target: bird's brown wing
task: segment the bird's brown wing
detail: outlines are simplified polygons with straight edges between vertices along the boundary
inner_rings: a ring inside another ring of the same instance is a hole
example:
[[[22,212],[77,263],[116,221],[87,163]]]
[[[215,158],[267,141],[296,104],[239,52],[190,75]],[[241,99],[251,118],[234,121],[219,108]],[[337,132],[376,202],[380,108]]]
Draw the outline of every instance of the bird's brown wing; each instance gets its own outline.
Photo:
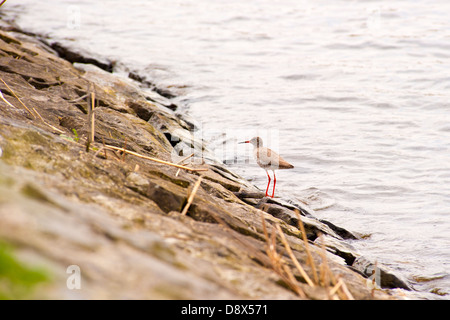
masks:
[[[285,169],[292,168],[294,167],[290,164],[275,152],[269,148],[263,147],[262,148],[258,148],[257,155],[257,161],[260,166],[264,168],[265,167],[269,167],[275,169]]]
[[[295,167],[293,165],[289,163],[280,156],[279,157],[279,168],[282,169],[290,169]]]

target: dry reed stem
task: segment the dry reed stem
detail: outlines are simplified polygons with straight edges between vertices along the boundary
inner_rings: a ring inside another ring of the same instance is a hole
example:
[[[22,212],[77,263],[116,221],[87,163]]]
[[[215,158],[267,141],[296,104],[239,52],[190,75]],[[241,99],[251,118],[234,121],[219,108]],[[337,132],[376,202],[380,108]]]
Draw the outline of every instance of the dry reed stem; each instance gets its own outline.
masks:
[[[319,278],[318,280],[317,272],[314,260],[309,249],[309,245],[304,226],[303,222],[302,222],[300,213],[297,208],[296,210],[294,210],[294,211],[298,218],[299,223],[298,221],[299,226],[302,236],[302,238],[305,244],[305,249],[307,256],[307,262],[310,266],[312,270],[314,281],[317,285],[319,282]]]
[[[306,294],[304,292],[300,287],[297,281],[293,275],[292,272],[288,266],[282,263],[280,263],[280,268],[284,271],[286,275],[284,275],[280,272],[278,272],[282,277],[283,279],[288,285],[296,294],[302,298],[307,298]]]
[[[82,100],[86,98],[89,94],[85,94],[85,95],[79,97],[71,100],[69,100],[66,102],[73,103],[74,103]]]
[[[342,279],[339,279],[337,283],[334,287],[330,289],[329,294],[331,296],[333,296],[339,289],[343,284],[344,283]]]
[[[95,91],[93,91],[91,95],[91,116],[91,142],[95,141],[94,140],[95,132],[95,113],[94,113],[96,106],[95,101]]]
[[[64,131],[59,129],[48,123],[44,120],[37,110],[34,107],[32,108],[33,110],[38,116],[42,122],[54,130],[62,134],[65,133]]]
[[[339,299],[346,300],[355,300],[353,296],[348,289],[343,279],[339,277],[339,278],[335,286],[329,290],[329,294],[332,298],[336,293],[338,295]]]
[[[323,277],[321,277],[321,280],[324,285],[324,286],[328,286],[331,282],[334,286],[337,283],[335,278],[329,267],[328,260],[326,254],[326,250],[324,242],[322,239],[322,235],[320,233],[319,238],[320,236],[320,241],[321,249],[320,253],[322,261],[321,266],[323,266],[322,270],[323,272]]]
[[[17,108],[5,99],[0,89],[0,97],[6,104],[15,109],[17,109]]]
[[[194,156],[194,153],[191,153],[190,155],[176,162],[176,164],[181,164],[188,159]],[[179,173],[181,169],[179,168],[176,173],[175,176],[176,177],[178,177]]]
[[[304,292],[301,288],[290,269],[283,261],[281,257],[276,250],[276,235],[275,228],[272,228],[272,233],[270,237],[269,237],[266,226],[265,220],[263,216],[261,216],[262,220],[263,230],[266,240],[267,245],[266,248],[266,252],[275,273],[279,275],[284,282],[288,285],[288,287],[300,297],[303,298],[308,298]]]
[[[329,268],[327,256],[326,258],[326,249],[325,249],[323,241],[320,241],[321,245],[321,250],[319,251],[322,261],[320,267],[320,281],[323,287],[327,288],[328,289],[331,283],[332,285],[336,285],[336,282],[334,276]],[[329,290],[326,291],[329,292]]]
[[[181,213],[181,215],[186,215],[187,212],[196,194],[201,183],[203,177],[201,176],[200,176],[194,185],[191,193],[187,201],[187,203]]]
[[[194,156],[194,153],[191,153],[190,155],[176,162],[176,164],[180,164]]]
[[[197,172],[206,171],[210,170],[207,168],[201,168],[197,169],[188,167],[182,165],[178,165],[174,163],[169,162],[155,158],[145,156],[135,152],[122,148],[109,145],[105,145],[103,148],[115,150],[125,152],[140,158],[148,160],[167,165],[187,170],[193,172]]]
[[[376,280],[376,276],[374,276],[372,280],[372,284],[371,295],[374,299],[375,296],[375,291],[377,287]],[[372,275],[376,275],[374,273],[376,272],[377,268],[377,260],[375,260],[374,269],[372,272]]]
[[[35,120],[36,118],[36,117],[31,111],[20,99],[8,85],[1,77],[0,79],[11,92],[22,105],[33,117]],[[36,109],[34,107],[32,108],[35,113],[43,123],[51,128],[56,131],[62,134],[66,132],[57,128],[45,121]],[[10,106],[17,109],[17,108],[5,99],[1,91],[0,92],[0,96],[2,100]]]
[[[347,300],[354,300],[345,283],[341,278],[338,278],[338,281],[336,281],[336,278],[330,268],[328,262],[326,255],[326,250],[325,245],[323,240],[321,239],[320,243],[321,245],[321,250],[320,252],[322,260],[321,266],[321,274],[320,279],[323,284],[328,290],[329,297],[332,297],[332,293],[334,288],[336,288],[335,292],[336,292],[340,299]],[[341,285],[337,286],[340,281],[343,283]],[[329,289],[330,284],[332,284],[333,288]],[[318,236],[322,238],[322,235]]]
[[[326,290],[329,299],[333,299],[354,300],[354,298],[348,289],[343,279],[339,277],[337,281],[329,266],[327,257],[326,256],[326,251],[323,240],[321,242],[321,249],[320,253],[322,261],[319,267],[320,272],[316,284],[323,286]],[[310,286],[313,288],[314,284],[308,276],[303,274],[304,270],[295,257],[285,237],[279,224],[277,222],[276,227],[280,236],[281,240],[294,264]],[[305,230],[303,224],[299,218],[300,228],[304,237],[305,247],[308,247]],[[263,232],[267,240],[268,235],[264,219],[263,220]],[[316,270],[315,265],[309,250],[306,251],[310,258],[311,264]],[[330,289],[330,283],[332,286]]]
[[[14,96],[28,112],[32,115],[35,120],[36,117],[35,116],[21,100],[9,86],[1,77],[0,79],[11,92]]]
[[[281,240],[285,247],[287,252],[297,269],[306,281],[311,287],[312,287],[316,286],[314,284],[308,275],[300,264],[297,259],[293,253],[289,244],[286,239],[284,234],[279,224],[277,223],[276,222],[276,227],[280,236]]]
[[[342,284],[341,289],[349,301],[350,300],[355,300],[353,296],[349,290],[347,286],[343,280],[342,279]]]
[[[88,99],[88,137],[86,144],[86,152],[89,152],[90,146],[93,141],[94,143],[95,131],[95,112],[94,114],[95,106],[95,91],[91,90],[90,97],[90,99]]]

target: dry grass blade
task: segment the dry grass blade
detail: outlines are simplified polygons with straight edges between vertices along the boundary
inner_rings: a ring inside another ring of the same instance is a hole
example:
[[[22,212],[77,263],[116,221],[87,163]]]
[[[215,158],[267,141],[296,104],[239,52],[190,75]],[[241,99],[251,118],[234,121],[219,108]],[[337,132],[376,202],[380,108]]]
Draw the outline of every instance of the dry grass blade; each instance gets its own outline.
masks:
[[[326,250],[323,241],[320,241],[321,245],[321,248],[320,253],[322,261],[320,267],[320,282],[322,286],[327,288],[330,286],[330,282],[332,285],[336,285],[336,281],[333,274],[329,268],[328,261],[326,254]],[[318,236],[322,238],[322,235]]]
[[[281,257],[276,250],[276,234],[275,229],[272,229],[272,233],[270,238],[268,234],[264,217],[262,215],[262,222],[263,230],[266,240],[267,245],[266,248],[266,252],[268,257],[271,262],[272,268],[281,278],[287,286],[301,298],[305,298],[307,297],[299,285],[288,266],[284,264]]]
[[[331,296],[333,296],[339,289],[344,283],[342,279],[339,279],[337,283],[334,287],[330,289],[329,294]]]
[[[294,211],[297,216],[299,223],[298,221],[299,226],[305,246],[305,250],[307,255],[307,261],[310,266],[312,270],[314,281],[318,285],[319,281],[315,264],[313,258],[309,249],[309,245],[304,226],[303,221],[302,223],[300,212],[296,209]]]
[[[305,298],[307,297],[299,285],[288,266],[283,261],[281,257],[277,252],[274,232],[269,236],[264,218],[262,215],[262,222],[263,232],[267,243],[266,252],[271,264],[272,269],[276,272],[287,285],[292,290],[297,293],[300,297]],[[337,281],[328,264],[324,244],[321,240],[322,247],[320,251],[321,259],[322,261],[319,268],[320,270],[320,277],[317,281],[316,284],[325,288],[329,299],[355,300],[354,299],[343,279],[338,276]],[[309,285],[313,287],[314,283],[305,272],[294,255],[279,224],[276,224],[276,228],[280,236],[282,242],[285,247],[288,254],[296,267]]]
[[[316,286],[314,284],[308,275],[300,264],[295,256],[292,251],[279,224],[277,222],[276,227],[278,232],[280,236],[281,240],[285,247],[290,257],[297,269],[305,280],[311,287],[312,287]]]
[[[341,289],[349,301],[350,300],[355,300],[353,296],[350,292],[344,281],[342,281],[342,284]]]
[[[335,298],[335,294],[337,294],[340,299],[347,300],[354,300],[354,298],[350,292],[349,291],[345,283],[342,278],[339,278],[339,279],[334,287],[331,288],[328,293],[330,297]]]
[[[191,153],[191,154],[187,156],[176,162],[176,164],[180,164],[194,156],[194,153]]]
[[[183,165],[179,165],[169,162],[155,158],[145,156],[135,152],[122,148],[109,145],[105,145],[103,148],[120,151],[133,155],[140,158],[148,160],[167,165],[183,169],[194,172],[208,171],[209,169],[205,168],[201,168],[197,169],[184,166]]]
[[[202,176],[200,176],[194,185],[194,186],[185,206],[181,213],[181,215],[186,215],[187,212],[197,192],[202,180]]]
[[[176,164],[181,164],[185,161],[189,159],[194,156],[194,153],[191,153],[190,155],[176,162]],[[176,177],[178,177],[179,173],[181,169],[179,168],[176,173],[175,176]]]
[[[70,100],[66,101],[70,103],[75,103],[84,99],[87,97],[88,97],[89,94],[85,94],[85,95],[79,97],[75,99]]]
[[[300,287],[298,283],[292,273],[292,272],[288,266],[284,264],[280,264],[280,269],[284,270],[284,275],[282,272],[278,272],[281,277],[282,277],[284,281],[296,294],[302,298],[306,298],[307,296],[306,295]]]
[[[0,79],[10,91],[14,96],[21,104],[32,116],[33,118],[37,118],[35,116],[21,100],[14,92],[5,81],[1,78]]]
[[[11,92],[17,99],[22,105],[33,117],[34,118],[36,118],[35,113],[43,123],[51,128],[56,131],[62,134],[64,131],[57,128],[45,121],[39,113],[34,107],[32,108],[35,114],[33,114],[30,110],[20,99],[8,85],[4,80],[0,78],[0,79]],[[17,108],[5,99],[1,91],[0,92],[0,98],[7,104],[12,107],[17,109]]]
[[[33,108],[33,110],[38,116],[42,122],[54,130],[62,134],[65,133],[63,130],[61,130],[46,122],[35,108]]]
[[[17,108],[5,99],[0,89],[0,98],[8,105],[13,108],[17,109]]]
[[[86,152],[89,152],[90,146],[93,141],[94,143],[95,129],[95,112],[94,114],[95,106],[95,92],[91,90],[90,99],[88,99],[88,138],[86,144]]]
[[[354,300],[353,296],[352,296],[347,287],[344,281],[338,276],[338,281],[328,265],[328,260],[326,254],[325,242],[321,240],[320,242],[321,246],[321,250],[320,252],[322,260],[320,267],[321,270],[320,279],[321,282],[324,287],[329,288],[330,284],[334,286],[327,291],[330,298],[333,298],[333,295],[336,293],[340,299],[345,300]],[[322,235],[318,236],[322,238]]]

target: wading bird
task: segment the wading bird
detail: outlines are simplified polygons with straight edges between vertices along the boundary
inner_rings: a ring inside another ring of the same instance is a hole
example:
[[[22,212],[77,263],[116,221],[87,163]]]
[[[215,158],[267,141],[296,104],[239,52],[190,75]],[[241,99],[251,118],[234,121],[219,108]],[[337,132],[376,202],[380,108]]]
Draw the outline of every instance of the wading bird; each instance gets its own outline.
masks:
[[[273,170],[274,180],[273,189],[271,197],[273,198],[274,196],[276,181],[275,170],[280,169],[290,169],[295,167],[290,164],[275,152],[267,147],[263,147],[263,140],[259,137],[255,137],[250,140],[241,142],[239,143],[248,143],[252,144],[254,148],[253,152],[255,158],[258,165],[265,170],[268,177],[268,182],[266,190],[265,195],[268,196],[268,190],[270,185],[271,179],[268,170]]]

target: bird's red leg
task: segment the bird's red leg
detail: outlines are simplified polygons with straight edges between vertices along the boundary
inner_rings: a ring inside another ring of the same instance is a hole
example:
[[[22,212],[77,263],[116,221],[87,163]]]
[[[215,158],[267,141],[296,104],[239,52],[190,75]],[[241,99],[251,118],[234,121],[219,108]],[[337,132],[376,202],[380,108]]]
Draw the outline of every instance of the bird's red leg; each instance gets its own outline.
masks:
[[[272,196],[270,197],[274,198],[274,194],[275,190],[276,180],[275,171],[273,171],[274,177],[274,182]]]
[[[266,171],[266,173],[268,177],[268,182],[265,194],[266,198],[268,195],[268,190],[271,180],[271,178],[269,174],[268,175],[268,171]]]

